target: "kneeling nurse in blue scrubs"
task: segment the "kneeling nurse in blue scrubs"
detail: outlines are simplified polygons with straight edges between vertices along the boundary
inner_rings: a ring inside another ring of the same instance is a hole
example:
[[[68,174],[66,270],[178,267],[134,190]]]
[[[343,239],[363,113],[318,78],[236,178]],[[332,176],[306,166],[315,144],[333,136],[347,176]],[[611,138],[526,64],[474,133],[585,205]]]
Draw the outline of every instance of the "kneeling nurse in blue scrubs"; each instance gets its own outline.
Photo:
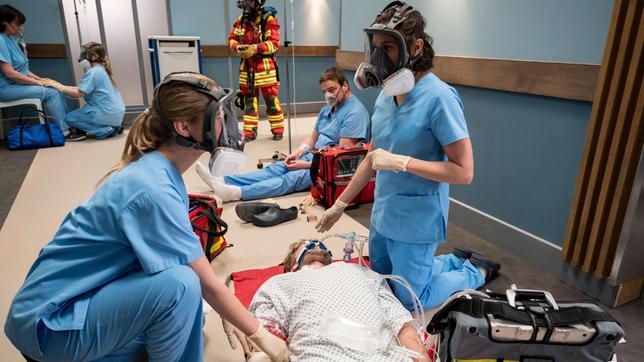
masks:
[[[205,151],[213,153],[217,147],[232,147],[241,137],[234,115],[234,92],[220,87],[212,80],[196,73],[172,73],[156,88],[152,107],[136,119],[128,135],[120,162],[103,178],[94,194],[67,215],[51,241],[44,246],[11,304],[4,328],[5,334],[24,355],[39,361],[127,361],[143,358],[153,361],[203,361],[203,324],[202,297],[220,314],[245,334],[275,361],[287,361],[289,353],[285,342],[266,331],[213,272],[192,229],[188,216],[188,198],[182,175]]]
[[[114,75],[104,47],[100,44],[92,42],[83,45],[80,62],[85,72],[78,87],[63,85],[53,80],[46,80],[45,84],[71,97],[84,98],[86,104],[82,107],[67,113],[63,122],[70,127],[70,134],[66,136],[66,141],[79,141],[85,138],[86,134],[94,135],[99,140],[113,136],[122,131],[122,124],[125,108],[122,98],[117,89]]]

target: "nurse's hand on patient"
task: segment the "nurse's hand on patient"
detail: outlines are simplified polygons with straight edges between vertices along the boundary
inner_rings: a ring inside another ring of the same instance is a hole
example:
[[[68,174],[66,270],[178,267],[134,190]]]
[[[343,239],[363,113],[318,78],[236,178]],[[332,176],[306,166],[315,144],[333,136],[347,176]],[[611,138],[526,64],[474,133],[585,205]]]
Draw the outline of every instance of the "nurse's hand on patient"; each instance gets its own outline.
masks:
[[[43,79],[43,86],[54,88],[58,90],[63,86],[62,84],[52,79],[46,78],[47,79]]]
[[[253,342],[274,361],[279,362],[288,362],[289,360],[290,352],[284,340],[270,333],[260,324],[258,330],[253,334],[247,337]]]
[[[242,346],[245,358],[248,359],[248,358],[254,350],[253,344],[249,341],[247,336],[242,332],[238,329],[233,326],[226,320],[222,318],[222,322],[223,328],[228,340],[229,344],[232,349],[237,349],[238,344]]]
[[[409,156],[394,154],[385,150],[381,149],[377,149],[369,153],[371,159],[372,165],[372,169],[377,170],[407,171],[407,166],[412,157]]]
[[[327,231],[339,220],[342,215],[348,204],[344,202],[339,199],[337,199],[335,203],[328,209],[324,212],[320,218],[320,220],[315,226],[317,231],[321,233]]]

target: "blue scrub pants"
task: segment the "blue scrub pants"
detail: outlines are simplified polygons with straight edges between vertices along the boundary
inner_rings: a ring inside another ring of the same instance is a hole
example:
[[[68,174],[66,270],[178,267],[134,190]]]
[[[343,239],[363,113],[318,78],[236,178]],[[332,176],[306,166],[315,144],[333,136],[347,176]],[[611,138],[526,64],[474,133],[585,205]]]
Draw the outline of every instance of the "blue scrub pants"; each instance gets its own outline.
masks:
[[[440,305],[453,293],[465,289],[476,289],[483,285],[485,280],[479,270],[468,261],[464,261],[453,254],[434,256],[438,243],[412,243],[393,240],[386,238],[371,227],[369,242],[369,252],[371,268],[381,274],[392,274],[400,276],[407,280],[418,297],[423,309],[428,309]],[[413,298],[404,287],[393,281],[391,285],[396,296],[408,310],[413,310]]]
[[[120,112],[121,113],[110,114],[87,109],[87,106],[85,106],[67,113],[65,117],[65,122],[70,126],[81,130],[89,134],[93,134],[99,140],[104,139],[114,134],[122,124],[123,117],[124,113]]]
[[[202,332],[203,316],[200,283],[196,274],[187,266],[182,265],[170,268],[152,275],[137,272],[112,282],[101,288],[91,299],[83,329],[75,330],[54,331],[41,324],[41,347],[46,361],[129,361],[133,359],[147,356],[149,361],[203,361],[203,336]]]
[[[304,169],[289,171],[282,160],[267,166],[260,170],[248,173],[224,177],[224,181],[228,185],[240,186],[241,190],[241,196],[242,200],[251,200],[279,196],[295,192],[303,191],[311,187],[310,173],[309,169]]]
[[[58,126],[64,131],[68,129],[68,126],[64,120],[67,109],[65,98],[63,94],[52,88],[33,85],[11,84],[3,87],[0,93],[0,101],[12,101],[22,99],[37,98],[41,100],[48,116],[52,117]]]

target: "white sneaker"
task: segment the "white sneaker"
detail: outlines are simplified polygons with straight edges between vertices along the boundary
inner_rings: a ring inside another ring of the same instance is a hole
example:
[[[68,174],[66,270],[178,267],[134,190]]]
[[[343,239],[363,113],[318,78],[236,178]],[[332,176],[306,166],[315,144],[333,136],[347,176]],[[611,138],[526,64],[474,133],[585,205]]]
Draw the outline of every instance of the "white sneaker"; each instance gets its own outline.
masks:
[[[212,190],[215,194],[217,196],[224,202],[240,200],[241,198],[241,189],[237,186],[233,186],[225,184],[224,177],[219,177],[213,176],[205,166],[198,161],[195,165],[195,169],[197,173],[200,177]]]

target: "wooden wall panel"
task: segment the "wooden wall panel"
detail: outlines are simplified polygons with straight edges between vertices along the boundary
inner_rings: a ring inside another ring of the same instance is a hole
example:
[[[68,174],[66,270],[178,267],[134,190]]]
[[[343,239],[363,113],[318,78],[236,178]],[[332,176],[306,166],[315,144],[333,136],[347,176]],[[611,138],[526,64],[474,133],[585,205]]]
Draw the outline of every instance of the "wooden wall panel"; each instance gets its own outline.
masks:
[[[433,72],[447,83],[513,92],[530,94],[585,101],[592,101],[600,65],[511,60],[445,56],[436,56]],[[355,70],[364,59],[364,52],[339,51],[336,54],[336,62],[339,67],[350,70]]]
[[[637,0],[616,0],[591,115],[587,137],[568,223],[561,259],[588,273],[592,273],[599,278],[606,278],[611,270],[625,214],[644,142],[643,98],[642,81],[644,70],[643,48],[644,44],[644,2]]]
[[[27,45],[28,57],[32,59],[45,58],[67,58],[65,44],[57,44],[35,43],[31,43]]]

